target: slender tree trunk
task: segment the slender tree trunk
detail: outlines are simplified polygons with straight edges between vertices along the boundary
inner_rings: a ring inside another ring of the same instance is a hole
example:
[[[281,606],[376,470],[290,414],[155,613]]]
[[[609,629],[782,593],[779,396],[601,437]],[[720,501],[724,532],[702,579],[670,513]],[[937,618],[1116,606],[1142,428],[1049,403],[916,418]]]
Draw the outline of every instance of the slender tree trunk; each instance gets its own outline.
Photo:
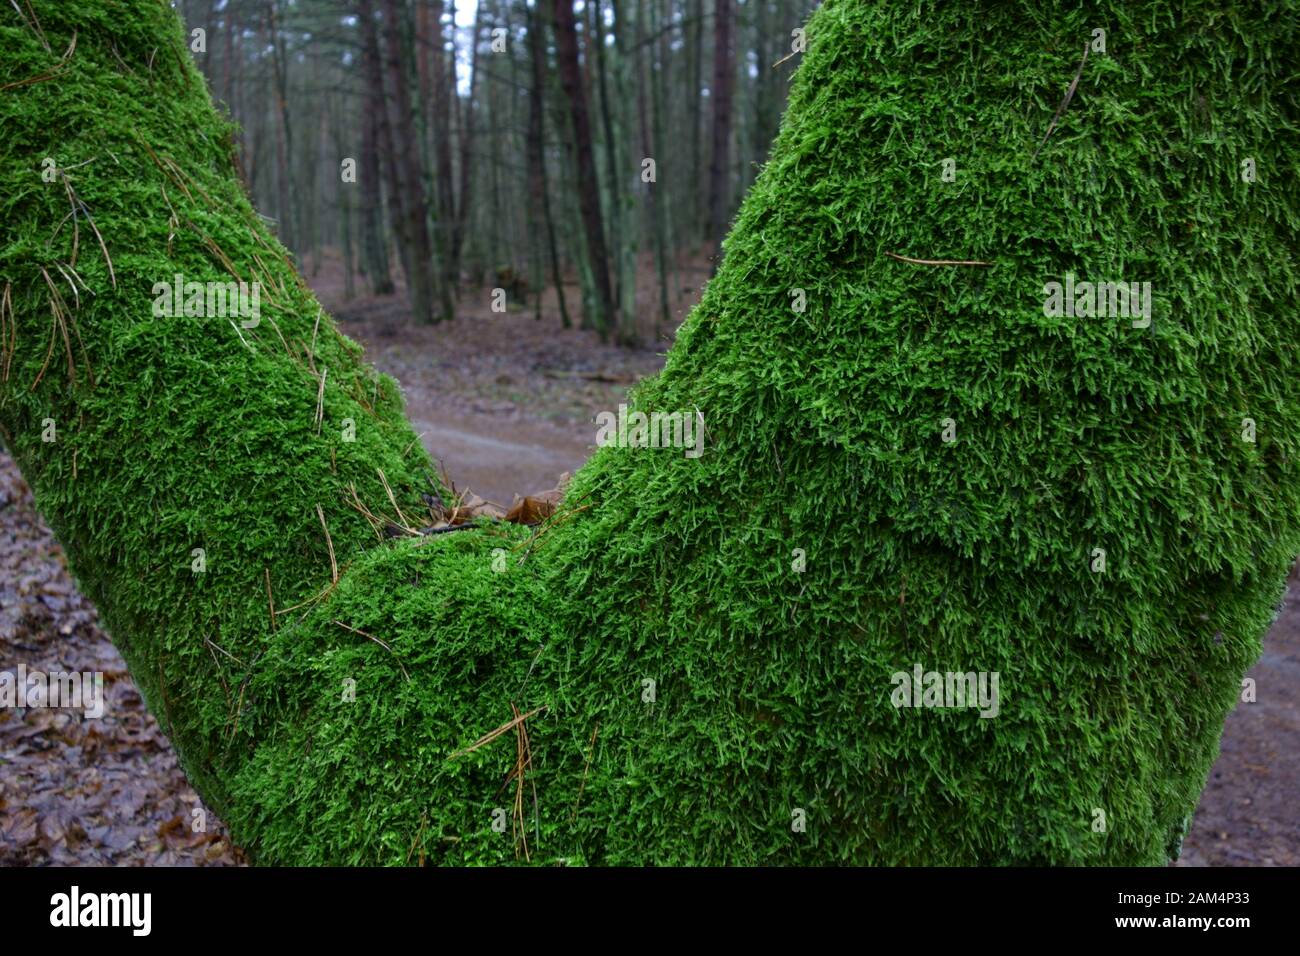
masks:
[[[392,294],[395,290],[391,275],[387,238],[384,232],[381,157],[382,145],[390,140],[387,131],[381,66],[371,0],[358,0],[357,11],[362,35],[361,66],[364,88],[361,116],[361,147],[358,172],[363,200],[360,225],[363,269],[369,281],[372,292],[377,295]],[[391,218],[395,223],[398,218],[397,199],[390,191]]]
[[[547,60],[545,34],[546,15],[544,6],[539,4],[528,9],[528,27],[532,73],[530,104],[529,142],[531,159],[530,168],[530,189],[539,206],[545,227],[551,269],[563,328],[568,328],[572,325],[567,306],[548,189],[545,141],[545,108],[544,95],[547,73]],[[539,284],[538,305],[540,310],[541,288]]]
[[[602,214],[608,231],[610,252],[616,258],[611,264],[611,283],[613,299],[616,305],[622,302],[621,285],[623,277],[617,259],[622,243],[622,208],[619,200],[620,182],[617,154],[620,138],[611,110],[607,62],[610,57],[606,50],[604,18],[599,0],[587,0],[586,9],[589,40],[588,55],[592,60],[588,67],[596,73],[593,95],[598,103],[603,134],[603,151],[607,173],[602,194]]]
[[[294,206],[289,197],[289,170],[293,166],[294,156],[292,132],[288,103],[288,88],[286,54],[284,42],[279,28],[277,10],[278,0],[267,0],[266,15],[275,88],[279,125],[277,140],[277,187],[279,200],[277,207],[282,242],[289,249],[296,252],[297,240],[294,218]]]
[[[453,238],[456,215],[453,186],[453,159],[451,128],[451,107],[457,93],[454,52],[447,63],[446,38],[442,30],[441,16],[446,4],[439,2],[431,26],[431,42],[433,47],[429,52],[432,58],[433,124],[435,151],[436,202],[441,245],[446,252],[442,261],[444,282],[452,294],[457,293],[459,282]],[[454,37],[454,6],[452,36]]]
[[[436,321],[432,284],[432,259],[428,233],[427,212],[419,162],[419,142],[415,130],[410,86],[402,55],[402,24],[397,0],[384,0],[384,54],[390,106],[389,124],[393,141],[394,157],[409,250],[407,282],[416,323],[429,324]]]
[[[470,75],[468,97],[462,108],[460,172],[460,188],[452,234],[451,258],[455,275],[459,275],[471,197],[472,177],[472,154],[475,126],[474,104],[478,77],[478,50],[482,11],[481,3],[476,9],[470,49]]]
[[[686,98],[690,123],[691,161],[692,188],[689,193],[690,201],[688,208],[692,230],[692,242],[696,241],[702,230],[703,223],[700,211],[703,207],[703,196],[702,185],[705,181],[702,157],[702,141],[701,90],[703,75],[703,34],[704,0],[692,0],[692,10],[687,47],[688,65],[687,74],[689,85]]]
[[[711,274],[716,272],[722,254],[721,245],[730,208],[730,146],[732,119],[731,110],[733,74],[731,35],[733,23],[732,0],[716,0],[714,69],[711,96],[713,108],[712,148],[709,181],[709,243],[712,250]]]
[[[668,181],[658,182],[658,163],[668,157],[663,155],[663,111],[661,81],[667,65],[666,60],[660,62],[657,69],[655,62],[656,43],[652,42],[642,51],[643,61],[650,63],[649,77],[638,68],[638,86],[642,93],[642,106],[640,110],[641,135],[646,157],[654,158],[656,165],[656,181],[648,184],[651,219],[655,242],[656,275],[659,289],[659,308],[654,325],[654,341],[658,343],[664,327],[671,323],[668,287],[668,257],[666,219],[668,203],[664,191]],[[658,28],[657,0],[638,0],[640,11],[638,18],[638,33],[643,35],[648,26],[652,39]],[[644,91],[649,88],[652,119],[648,122],[644,101]],[[667,45],[659,44],[661,51]],[[645,20],[649,10],[649,23]],[[640,39],[638,45],[642,45],[645,41]]]
[[[608,272],[607,254],[599,204],[598,180],[594,161],[587,99],[581,81],[578,53],[576,27],[571,0],[554,0],[558,69],[562,85],[570,106],[574,131],[573,158],[580,186],[579,203],[594,286],[596,314],[592,322],[603,338],[607,338],[612,325],[613,304]]]
[[[233,91],[232,78],[235,73],[235,40],[239,28],[234,6],[233,0],[228,0],[224,11],[225,55],[223,66],[222,89],[222,97],[228,109],[233,109]]]
[[[344,279],[344,299],[352,300],[356,293],[355,281],[356,261],[353,226],[354,193],[358,184],[340,182],[339,197],[339,233]],[[334,108],[330,110],[333,152],[336,158],[344,156],[346,151],[343,123],[346,117],[346,95],[334,98]],[[339,167],[335,167],[337,176]]]
[[[636,327],[637,312],[636,300],[637,259],[640,242],[639,230],[633,216],[635,200],[632,194],[632,185],[640,170],[633,158],[632,128],[637,102],[632,90],[631,61],[632,56],[628,42],[628,10],[633,0],[610,0],[614,15],[613,30],[615,43],[610,55],[613,64],[612,79],[617,105],[614,111],[614,170],[610,185],[611,208],[619,225],[614,247],[615,267],[618,277],[618,338],[622,345],[634,345],[638,338]]]

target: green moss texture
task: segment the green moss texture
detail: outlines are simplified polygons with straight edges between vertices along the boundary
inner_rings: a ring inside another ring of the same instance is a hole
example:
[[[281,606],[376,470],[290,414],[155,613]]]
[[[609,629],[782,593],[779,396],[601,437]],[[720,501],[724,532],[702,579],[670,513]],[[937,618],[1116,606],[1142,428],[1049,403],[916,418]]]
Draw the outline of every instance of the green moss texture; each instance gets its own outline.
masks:
[[[558,516],[539,529],[492,525],[453,534],[388,537],[370,522],[426,513],[422,494],[445,494],[403,416],[395,383],[372,372],[315,301],[237,185],[227,124],[213,110],[175,14],[162,0],[31,1],[39,26],[10,7],[0,10],[0,289],[5,305],[1,432],[194,784],[259,863],[872,864],[1160,864],[1175,854],[1300,544],[1300,323],[1297,302],[1300,23],[1291,3],[970,3],[826,1],[813,17],[781,133],[725,244],[725,259],[657,375],[633,391],[635,408],[704,416],[704,451],[606,446],[574,478]],[[153,285],[179,273],[194,281],[261,280],[262,322],[152,315]],[[1152,320],[1044,314],[1045,283],[1081,280],[1150,282]],[[894,707],[894,674],[922,670],[999,675],[996,716],[968,707]],[[518,726],[472,746],[523,713],[529,760],[520,787]],[[1096,28],[1078,91],[1043,141]],[[897,258],[988,262],[988,266],[926,265]]]

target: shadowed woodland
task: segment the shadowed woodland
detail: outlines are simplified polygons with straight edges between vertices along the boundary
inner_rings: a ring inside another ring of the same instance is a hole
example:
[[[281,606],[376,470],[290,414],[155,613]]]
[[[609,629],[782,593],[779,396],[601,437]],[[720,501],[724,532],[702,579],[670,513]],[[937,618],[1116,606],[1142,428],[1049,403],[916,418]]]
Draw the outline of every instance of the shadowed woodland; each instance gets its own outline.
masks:
[[[400,282],[418,324],[452,319],[463,299],[502,289],[508,306],[540,316],[547,287],[563,324],[575,323],[623,344],[660,340],[674,325],[672,289],[701,252],[711,263],[740,198],[753,182],[774,137],[812,0],[590,0],[578,3],[490,0],[458,7],[453,0],[185,0],[178,4],[191,30],[195,61],[240,128],[239,156],[256,207],[274,217],[278,236],[313,276],[327,249],[340,255],[345,292],[389,293]]]

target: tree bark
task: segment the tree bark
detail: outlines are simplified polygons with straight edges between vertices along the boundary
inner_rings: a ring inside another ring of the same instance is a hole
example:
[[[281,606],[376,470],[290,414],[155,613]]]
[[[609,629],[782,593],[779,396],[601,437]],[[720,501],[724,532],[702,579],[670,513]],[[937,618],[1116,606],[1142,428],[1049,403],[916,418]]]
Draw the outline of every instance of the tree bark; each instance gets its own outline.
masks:
[[[416,324],[430,324],[443,317],[436,314],[432,279],[434,266],[428,226],[428,214],[419,161],[420,147],[416,134],[408,74],[403,62],[401,24],[397,0],[384,0],[383,58],[388,108],[385,112],[389,144],[388,155],[401,226],[398,234],[406,249],[403,260],[411,306]]]
[[[712,145],[709,180],[709,243],[712,250],[711,273],[716,273],[722,254],[722,241],[730,208],[730,146],[732,127],[732,99],[734,72],[731,37],[733,22],[732,0],[716,0],[713,84],[711,88],[711,101],[713,105]]]
[[[529,140],[530,164],[530,191],[542,217],[549,260],[562,326],[568,329],[572,324],[568,311],[549,195],[546,165],[545,132],[545,92],[547,69],[545,26],[547,19],[544,6],[536,5],[528,9],[528,31],[532,72],[530,88]],[[539,308],[542,292],[540,283],[537,291]]]
[[[609,278],[607,254],[599,201],[599,184],[594,161],[589,115],[586,94],[581,81],[575,20],[571,0],[554,0],[553,6],[557,45],[558,69],[563,89],[569,103],[574,132],[573,157],[580,186],[579,205],[586,241],[586,248],[594,284],[596,314],[591,322],[603,338],[607,338],[613,325],[613,301]]]

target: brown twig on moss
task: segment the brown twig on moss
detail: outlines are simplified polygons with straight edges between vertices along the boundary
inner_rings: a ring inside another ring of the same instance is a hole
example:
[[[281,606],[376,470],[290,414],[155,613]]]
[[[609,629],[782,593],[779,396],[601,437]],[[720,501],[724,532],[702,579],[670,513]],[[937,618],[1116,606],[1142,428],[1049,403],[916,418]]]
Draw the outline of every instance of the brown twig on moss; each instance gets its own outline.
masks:
[[[69,379],[75,383],[75,365],[68,328],[69,322],[75,322],[61,294],[44,267],[40,267],[40,271],[50,291],[49,302],[53,320],[51,326],[50,341],[43,364],[31,387],[32,392],[39,385],[48,369],[58,339],[61,335],[64,343],[68,364]]]

